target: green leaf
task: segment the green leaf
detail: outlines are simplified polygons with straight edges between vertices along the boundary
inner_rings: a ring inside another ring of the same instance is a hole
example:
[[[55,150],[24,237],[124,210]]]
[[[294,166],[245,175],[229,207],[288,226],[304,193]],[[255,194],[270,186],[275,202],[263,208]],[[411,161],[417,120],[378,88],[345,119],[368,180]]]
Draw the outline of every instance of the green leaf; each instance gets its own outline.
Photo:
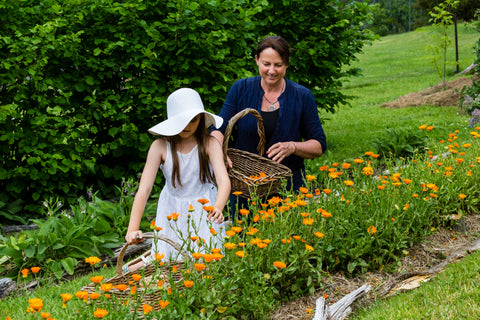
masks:
[[[68,257],[61,260],[61,264],[68,274],[73,275],[75,266],[78,264],[78,260],[74,258]]]

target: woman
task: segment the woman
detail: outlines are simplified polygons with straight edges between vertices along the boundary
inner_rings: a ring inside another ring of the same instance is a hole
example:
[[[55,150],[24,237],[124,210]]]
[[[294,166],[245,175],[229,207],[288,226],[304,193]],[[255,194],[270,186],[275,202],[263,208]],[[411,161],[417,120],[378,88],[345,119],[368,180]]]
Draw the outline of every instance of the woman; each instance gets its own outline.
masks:
[[[259,76],[237,80],[229,91],[219,115],[224,119],[223,125],[217,130],[211,132],[223,144],[224,133],[229,120],[236,114],[246,108],[256,109],[263,116],[266,139],[266,152],[265,156],[290,168],[293,174],[292,181],[286,186],[296,191],[304,184],[303,177],[305,169],[304,159],[310,159],[321,156],[327,148],[325,135],[318,115],[318,111],[314,97],[310,90],[285,78],[286,72],[290,61],[289,46],[285,39],[279,36],[268,36],[258,44],[255,57],[259,72]],[[234,148],[255,153],[259,140],[257,132],[257,119],[252,116],[245,116],[237,122],[237,135]]]

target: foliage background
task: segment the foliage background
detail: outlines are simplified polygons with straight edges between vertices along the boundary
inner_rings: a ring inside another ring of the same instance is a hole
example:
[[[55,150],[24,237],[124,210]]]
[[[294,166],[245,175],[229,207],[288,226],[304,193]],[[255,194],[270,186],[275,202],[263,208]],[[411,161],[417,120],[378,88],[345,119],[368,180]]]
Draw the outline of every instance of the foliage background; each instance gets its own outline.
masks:
[[[342,68],[350,63],[366,42],[373,38],[373,34],[363,27],[370,17],[367,4],[336,1],[233,1],[175,1],[45,0],[3,1],[0,5],[0,208],[11,215],[22,207],[29,212],[37,212],[42,201],[54,196],[70,203],[92,186],[101,190],[102,197],[112,195],[114,181],[139,174],[152,138],[147,133],[147,129],[165,118],[165,100],[169,93],[181,86],[189,86],[199,91],[208,109],[218,112],[227,91],[236,79],[256,74],[252,54],[258,40],[272,32],[283,35],[294,45],[293,64],[289,77],[306,85],[314,91],[319,107],[331,111],[346,99],[339,89],[340,77],[356,71]]]

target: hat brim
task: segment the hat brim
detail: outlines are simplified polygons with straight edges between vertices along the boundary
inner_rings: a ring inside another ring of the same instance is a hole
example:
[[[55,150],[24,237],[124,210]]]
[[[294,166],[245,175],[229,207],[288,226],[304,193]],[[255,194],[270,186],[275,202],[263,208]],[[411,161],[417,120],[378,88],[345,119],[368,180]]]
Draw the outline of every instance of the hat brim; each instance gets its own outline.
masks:
[[[185,128],[195,116],[202,113],[205,114],[205,125],[207,128],[213,125],[218,129],[223,123],[223,118],[206,111],[193,110],[190,112],[184,112],[161,122],[154,126],[149,129],[148,132],[155,135],[168,136],[173,136],[178,134],[184,130]]]

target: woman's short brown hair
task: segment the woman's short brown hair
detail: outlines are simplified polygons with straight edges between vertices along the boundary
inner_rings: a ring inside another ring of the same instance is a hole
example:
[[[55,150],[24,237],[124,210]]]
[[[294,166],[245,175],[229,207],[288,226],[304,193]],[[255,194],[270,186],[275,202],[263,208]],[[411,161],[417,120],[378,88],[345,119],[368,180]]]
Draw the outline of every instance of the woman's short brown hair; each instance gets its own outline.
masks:
[[[285,65],[289,66],[290,62],[290,48],[288,43],[283,37],[279,36],[268,36],[259,42],[256,52],[256,56],[259,57],[262,51],[268,48],[271,48],[278,52],[282,60]]]

